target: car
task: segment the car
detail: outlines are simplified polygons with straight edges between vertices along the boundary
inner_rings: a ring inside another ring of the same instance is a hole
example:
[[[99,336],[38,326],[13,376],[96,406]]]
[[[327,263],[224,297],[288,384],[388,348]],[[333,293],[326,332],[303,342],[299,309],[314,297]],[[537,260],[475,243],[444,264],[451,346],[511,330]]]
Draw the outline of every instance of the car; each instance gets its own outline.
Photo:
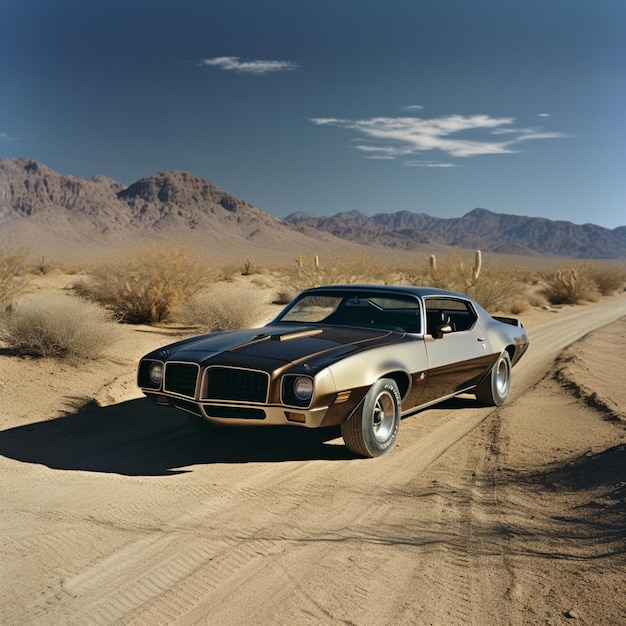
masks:
[[[271,323],[259,328],[217,332],[185,339],[148,353],[139,361],[137,379],[140,390],[157,405],[174,407],[188,413],[192,420],[208,425],[250,426],[277,425],[317,428],[339,425],[345,446],[356,456],[377,457],[392,449],[402,417],[463,393],[473,393],[483,405],[498,406],[505,402],[511,385],[511,370],[528,348],[529,340],[523,325],[515,318],[489,315],[477,302],[462,294],[426,287],[373,285],[332,285],[308,289],[299,294]]]

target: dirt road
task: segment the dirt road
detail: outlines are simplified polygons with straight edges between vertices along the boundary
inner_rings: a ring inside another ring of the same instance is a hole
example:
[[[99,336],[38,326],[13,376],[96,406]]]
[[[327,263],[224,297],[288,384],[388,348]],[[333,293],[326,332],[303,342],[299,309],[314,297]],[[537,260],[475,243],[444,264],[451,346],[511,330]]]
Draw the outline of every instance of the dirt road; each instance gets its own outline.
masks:
[[[133,356],[106,367],[92,366],[77,380],[72,367],[0,357],[3,378],[0,441],[1,538],[0,619],[3,624],[545,624],[626,623],[624,503],[624,424],[607,419],[552,377],[564,349],[597,328],[609,329],[616,354],[600,355],[599,362],[611,376],[621,364],[626,338],[626,298],[544,315],[528,324],[532,347],[515,370],[510,402],[498,409],[480,407],[469,395],[403,420],[396,447],[380,459],[350,459],[336,431],[322,432],[295,429],[222,431],[211,439],[196,435],[182,414],[153,407],[132,388],[134,357],[168,339],[134,330]]]

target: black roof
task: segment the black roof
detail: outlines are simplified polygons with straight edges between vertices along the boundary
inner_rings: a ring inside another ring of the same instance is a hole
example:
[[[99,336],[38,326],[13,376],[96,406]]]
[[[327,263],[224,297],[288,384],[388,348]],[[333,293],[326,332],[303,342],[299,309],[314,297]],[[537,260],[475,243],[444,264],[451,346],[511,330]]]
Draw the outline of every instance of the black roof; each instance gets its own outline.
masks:
[[[455,296],[470,299],[462,294],[430,287],[418,286],[392,285],[368,284],[340,284],[315,287],[306,290],[302,293],[333,292],[361,292],[365,290],[375,293],[398,294],[412,295],[421,298],[429,296]]]

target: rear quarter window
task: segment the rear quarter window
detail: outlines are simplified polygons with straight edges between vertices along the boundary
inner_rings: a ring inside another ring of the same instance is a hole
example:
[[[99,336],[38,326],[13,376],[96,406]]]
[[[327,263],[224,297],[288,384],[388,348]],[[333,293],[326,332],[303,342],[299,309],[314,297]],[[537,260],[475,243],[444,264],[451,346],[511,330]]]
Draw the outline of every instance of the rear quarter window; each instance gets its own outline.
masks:
[[[453,332],[463,331],[468,330],[473,327],[478,317],[476,312],[472,306],[468,301],[455,298],[428,298],[424,300],[427,320],[427,332],[431,333],[435,331],[437,326],[443,324],[451,324]]]

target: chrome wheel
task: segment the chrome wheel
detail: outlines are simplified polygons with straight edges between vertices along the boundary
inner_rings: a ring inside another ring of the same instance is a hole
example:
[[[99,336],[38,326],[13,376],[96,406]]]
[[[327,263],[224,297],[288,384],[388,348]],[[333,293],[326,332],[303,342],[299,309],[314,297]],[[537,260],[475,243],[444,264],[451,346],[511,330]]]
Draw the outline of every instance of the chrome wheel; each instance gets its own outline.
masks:
[[[373,418],[372,422],[374,436],[378,442],[384,442],[388,440],[390,435],[393,430],[395,423],[396,399],[388,389],[380,393],[376,399],[373,411]]]
[[[392,447],[395,441],[400,421],[401,408],[401,398],[396,382],[391,379],[384,378],[378,380],[370,389],[359,406],[346,422],[341,424],[342,435],[347,448],[356,454],[367,457],[380,456]]]
[[[477,399],[484,404],[492,406],[498,406],[504,403],[509,393],[511,381],[511,361],[508,352],[504,351],[493,366],[488,375],[476,388],[475,393]]]

